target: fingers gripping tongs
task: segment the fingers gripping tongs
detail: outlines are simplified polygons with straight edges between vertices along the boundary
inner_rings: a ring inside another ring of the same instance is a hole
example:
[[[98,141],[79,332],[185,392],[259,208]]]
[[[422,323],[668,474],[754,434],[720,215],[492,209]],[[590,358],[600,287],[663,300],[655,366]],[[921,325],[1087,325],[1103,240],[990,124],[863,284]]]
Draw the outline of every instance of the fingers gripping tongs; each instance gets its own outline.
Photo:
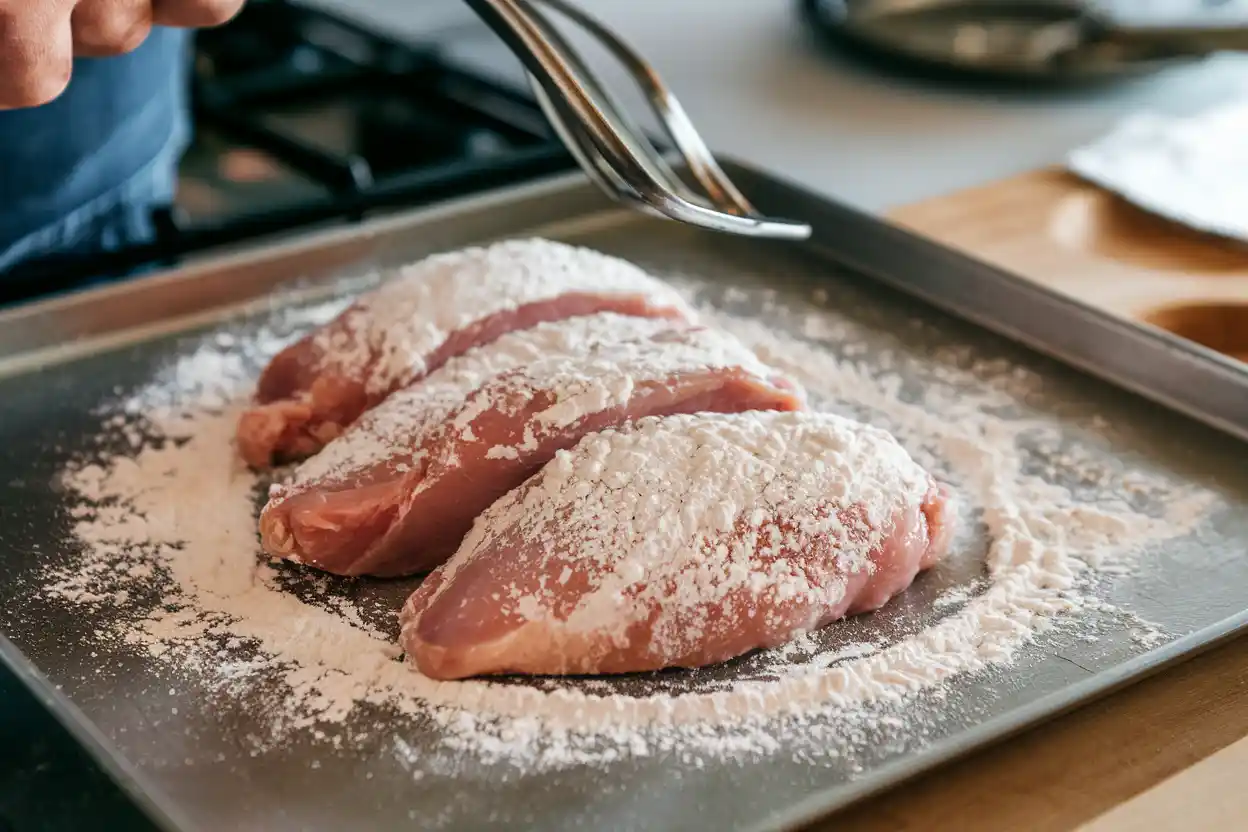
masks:
[[[537,99],[559,137],[585,171],[608,197],[647,213],[709,229],[746,236],[796,240],[808,238],[812,229],[805,223],[762,216],[724,174],[678,102],[653,69],[640,56],[603,25],[563,0],[466,0],[476,13],[500,36],[524,64]],[[545,8],[558,13],[596,39],[627,68],[641,88],[703,193],[699,194],[687,185],[587,67],[585,62],[553,24]]]

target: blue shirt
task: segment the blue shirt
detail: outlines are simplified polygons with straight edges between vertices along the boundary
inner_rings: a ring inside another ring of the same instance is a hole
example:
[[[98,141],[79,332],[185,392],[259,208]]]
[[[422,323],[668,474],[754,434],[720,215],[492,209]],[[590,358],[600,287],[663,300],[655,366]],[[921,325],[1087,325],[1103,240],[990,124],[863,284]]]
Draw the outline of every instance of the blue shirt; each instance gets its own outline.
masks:
[[[141,47],[129,54],[112,58],[76,60],[68,89],[57,99],[42,107],[0,112],[0,242],[0,273],[13,266],[49,254],[85,253],[115,248],[147,238],[151,233],[149,211],[172,201],[177,163],[188,141],[189,36],[184,30],[156,29]]]

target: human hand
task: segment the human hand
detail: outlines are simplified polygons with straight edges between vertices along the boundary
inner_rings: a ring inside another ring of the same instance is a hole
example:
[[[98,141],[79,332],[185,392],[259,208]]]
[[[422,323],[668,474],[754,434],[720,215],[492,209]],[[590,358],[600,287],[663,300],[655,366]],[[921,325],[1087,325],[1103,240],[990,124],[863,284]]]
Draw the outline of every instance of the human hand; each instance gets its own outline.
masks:
[[[199,28],[219,25],[231,19],[242,7],[244,0],[0,0],[0,109],[38,106],[56,98],[70,81],[73,57],[100,57],[121,54],[135,49],[144,41],[153,25],[183,28]]]

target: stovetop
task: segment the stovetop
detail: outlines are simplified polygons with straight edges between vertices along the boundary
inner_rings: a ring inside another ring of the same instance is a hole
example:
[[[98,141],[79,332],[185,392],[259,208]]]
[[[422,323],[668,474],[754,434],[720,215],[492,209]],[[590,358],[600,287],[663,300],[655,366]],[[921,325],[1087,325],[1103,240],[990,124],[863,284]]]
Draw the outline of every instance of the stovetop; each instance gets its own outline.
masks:
[[[457,66],[443,54],[451,34],[435,29],[397,41],[322,9],[279,0],[252,0],[232,24],[197,35],[193,90],[195,139],[180,168],[178,200],[156,218],[160,236],[153,244],[80,260],[46,261],[0,279],[0,304],[20,302],[104,280],[113,280],[275,235],[337,223],[351,223],[387,210],[407,208],[573,168],[574,164],[528,96]],[[59,832],[63,830],[144,830],[153,828],[9,672],[0,666],[0,832]],[[445,20],[446,4],[431,3],[431,11]]]
[[[174,266],[181,260],[276,234],[362,219],[383,211],[412,207],[569,169],[575,165],[528,94],[461,68],[446,56],[456,33],[427,32],[404,40],[389,37],[323,9],[282,0],[251,0],[235,22],[197,34],[192,93],[196,137],[181,166],[176,204],[156,213],[157,238],[151,244],[74,260],[45,260],[0,280],[0,304],[26,300],[103,279],[116,279],[146,268]]]

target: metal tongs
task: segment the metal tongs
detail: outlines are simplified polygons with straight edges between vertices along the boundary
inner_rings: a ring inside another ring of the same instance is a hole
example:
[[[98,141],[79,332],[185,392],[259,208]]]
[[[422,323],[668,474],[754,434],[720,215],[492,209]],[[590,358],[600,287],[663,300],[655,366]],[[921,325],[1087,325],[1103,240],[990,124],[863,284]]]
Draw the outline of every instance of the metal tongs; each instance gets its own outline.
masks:
[[[646,61],[602,24],[563,0],[466,0],[476,13],[499,35],[524,64],[536,97],[556,132],[583,169],[608,197],[653,215],[717,231],[747,236],[799,240],[810,237],[811,226],[797,221],[767,217],[759,213],[727,177],[692,124],[679,102]],[[637,125],[626,114],[539,5],[559,13],[599,41],[633,75],[704,194],[697,193],[685,183]]]

